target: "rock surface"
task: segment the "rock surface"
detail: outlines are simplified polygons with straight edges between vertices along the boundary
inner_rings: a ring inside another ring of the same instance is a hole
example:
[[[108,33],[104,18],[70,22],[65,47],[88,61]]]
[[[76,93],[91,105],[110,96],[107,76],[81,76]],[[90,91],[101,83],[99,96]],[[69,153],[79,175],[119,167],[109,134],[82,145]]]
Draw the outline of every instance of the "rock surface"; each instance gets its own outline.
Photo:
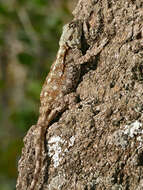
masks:
[[[82,70],[81,78],[76,90],[79,99],[77,104],[64,112],[59,119],[52,124],[48,130],[46,137],[47,141],[45,147],[47,151],[43,155],[43,160],[44,166],[39,178],[36,190],[44,189],[45,190],[104,190],[139,190],[143,189],[143,2],[139,0],[122,0],[118,1],[110,0],[80,0],[76,8],[73,13],[76,19],[83,19],[87,20],[89,29],[89,35],[85,37],[85,42],[90,46],[100,39],[106,34],[110,41],[98,56],[94,57],[90,62],[83,65]],[[33,145],[35,126],[33,126],[27,134],[24,140],[24,146],[21,158],[19,162],[19,175],[17,185],[17,189],[25,190],[30,184],[32,177],[32,173],[34,170],[34,149]]]

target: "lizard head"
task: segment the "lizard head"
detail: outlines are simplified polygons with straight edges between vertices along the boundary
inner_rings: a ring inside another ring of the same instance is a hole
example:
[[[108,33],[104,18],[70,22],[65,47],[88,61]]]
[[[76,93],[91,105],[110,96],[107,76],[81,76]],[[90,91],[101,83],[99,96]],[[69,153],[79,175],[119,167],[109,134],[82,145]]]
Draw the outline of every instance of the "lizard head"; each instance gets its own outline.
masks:
[[[74,21],[73,21],[67,24],[63,27],[63,32],[60,40],[60,45],[62,45],[61,43],[65,43],[68,47],[72,48],[76,48],[80,49],[81,48],[81,44],[82,28],[82,24],[81,20],[76,20]]]

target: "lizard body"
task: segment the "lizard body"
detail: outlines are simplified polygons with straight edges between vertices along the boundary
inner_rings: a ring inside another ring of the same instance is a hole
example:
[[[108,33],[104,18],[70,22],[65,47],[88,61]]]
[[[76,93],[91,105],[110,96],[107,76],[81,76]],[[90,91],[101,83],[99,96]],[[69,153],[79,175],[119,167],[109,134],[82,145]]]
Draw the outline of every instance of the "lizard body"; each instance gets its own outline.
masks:
[[[56,118],[57,114],[63,111],[67,106],[67,104],[65,96],[72,91],[74,85],[75,86],[76,84],[75,79],[77,80],[80,70],[79,65],[75,66],[73,60],[69,63],[66,66],[65,62],[67,51],[70,49],[74,49],[79,52],[80,52],[82,29],[82,25],[81,21],[74,21],[72,22],[67,24],[63,27],[63,31],[59,44],[59,51],[58,51],[56,60],[51,67],[50,71],[43,86],[40,96],[41,103],[40,110],[40,115],[36,126],[38,130],[37,131],[35,142],[35,169],[33,179],[30,187],[29,190],[34,190],[37,182],[38,180],[39,173],[41,169],[41,158],[42,150],[44,143],[44,139],[46,131],[49,126],[51,121],[55,118]]]

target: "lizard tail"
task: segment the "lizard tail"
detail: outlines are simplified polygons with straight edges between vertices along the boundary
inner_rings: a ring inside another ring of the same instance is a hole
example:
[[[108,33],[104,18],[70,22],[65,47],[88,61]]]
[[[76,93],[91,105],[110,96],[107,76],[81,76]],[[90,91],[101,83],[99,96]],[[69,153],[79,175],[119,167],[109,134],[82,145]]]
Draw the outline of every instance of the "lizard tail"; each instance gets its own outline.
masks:
[[[39,134],[38,132],[36,139],[36,141],[35,145],[36,143],[35,152],[35,161],[36,159],[35,164],[35,168],[33,177],[29,190],[34,190],[37,182],[38,180],[39,173],[41,169],[41,161],[42,147],[43,137],[44,135],[42,125],[41,125],[36,126],[40,129],[38,129]]]

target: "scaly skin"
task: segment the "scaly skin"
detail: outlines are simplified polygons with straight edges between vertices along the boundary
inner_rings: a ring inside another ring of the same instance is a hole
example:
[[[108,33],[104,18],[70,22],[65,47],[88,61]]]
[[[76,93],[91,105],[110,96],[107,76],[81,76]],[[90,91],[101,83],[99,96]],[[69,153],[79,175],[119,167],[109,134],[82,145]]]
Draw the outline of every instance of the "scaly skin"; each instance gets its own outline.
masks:
[[[50,124],[53,119],[56,118],[57,114],[61,112],[67,108],[68,102],[65,100],[68,99],[67,95],[71,92],[73,91],[73,86],[75,86],[76,81],[73,79],[77,79],[79,75],[80,69],[77,65],[74,65],[74,62],[71,62],[67,64],[66,65],[65,60],[66,56],[69,49],[73,49],[80,52],[82,29],[82,25],[81,21],[77,20],[79,21],[74,21],[65,25],[63,28],[63,33],[60,40],[59,45],[60,45],[56,60],[53,64],[49,73],[47,77],[40,96],[41,101],[40,114],[37,124],[38,131],[36,135],[35,144],[35,167],[34,176],[30,187],[29,190],[34,190],[37,182],[38,181],[38,177],[41,170],[41,164],[42,150],[44,143],[44,139],[46,131]]]

